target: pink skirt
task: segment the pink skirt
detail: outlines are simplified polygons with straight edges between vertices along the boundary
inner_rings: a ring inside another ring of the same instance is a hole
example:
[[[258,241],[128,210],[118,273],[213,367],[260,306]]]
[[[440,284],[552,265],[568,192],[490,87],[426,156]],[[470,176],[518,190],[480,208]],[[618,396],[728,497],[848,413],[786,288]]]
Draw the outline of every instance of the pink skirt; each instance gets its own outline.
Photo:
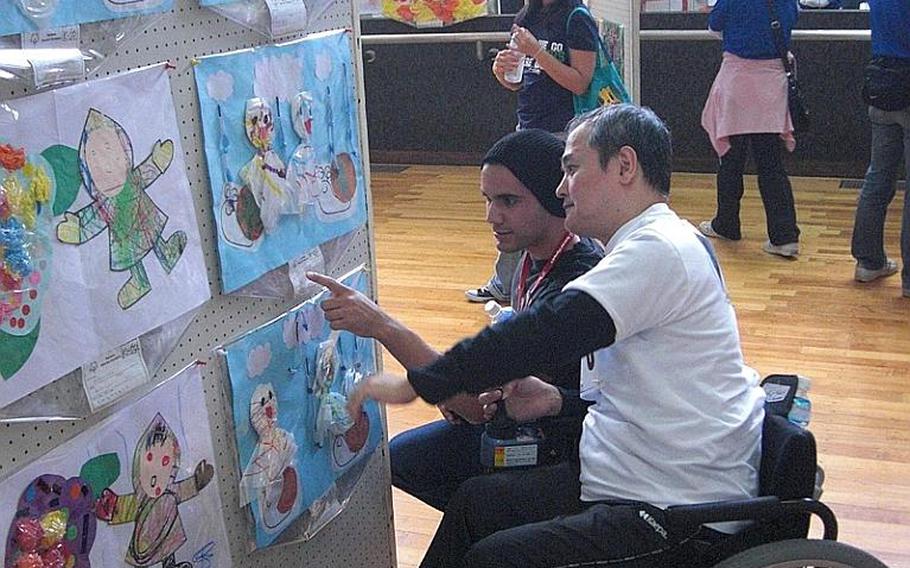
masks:
[[[796,145],[787,102],[787,79],[780,59],[765,60],[747,59],[725,52],[721,66],[710,91],[702,115],[701,122],[718,156],[722,156],[730,149],[729,136],[758,133],[779,133],[788,151],[792,152]]]

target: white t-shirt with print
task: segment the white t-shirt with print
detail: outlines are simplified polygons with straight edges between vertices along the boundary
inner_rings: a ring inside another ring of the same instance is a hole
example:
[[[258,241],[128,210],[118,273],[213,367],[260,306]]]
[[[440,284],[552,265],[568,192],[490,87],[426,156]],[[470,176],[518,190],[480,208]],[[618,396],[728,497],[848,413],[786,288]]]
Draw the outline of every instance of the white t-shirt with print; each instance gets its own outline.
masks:
[[[621,499],[645,501],[659,507],[753,497],[757,495],[764,396],[755,371],[744,365],[735,315],[711,251],[689,223],[680,219],[666,204],[655,204],[621,227],[606,245],[607,256],[593,269],[565,287],[586,292],[604,307],[616,324],[616,343],[582,360],[581,397],[595,401],[586,415],[580,446],[582,501]]]

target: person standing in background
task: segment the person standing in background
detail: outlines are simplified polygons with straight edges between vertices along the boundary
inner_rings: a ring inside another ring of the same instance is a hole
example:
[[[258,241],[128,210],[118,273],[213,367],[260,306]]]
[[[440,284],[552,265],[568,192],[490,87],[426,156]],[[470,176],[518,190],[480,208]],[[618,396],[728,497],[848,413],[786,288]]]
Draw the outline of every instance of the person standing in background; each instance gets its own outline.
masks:
[[[584,4],[579,0],[530,0],[516,16],[512,28],[513,39],[509,48],[499,52],[492,63],[493,74],[502,86],[518,93],[517,130],[536,128],[561,134],[574,115],[573,95],[580,95],[586,92],[594,72],[598,42],[596,24],[587,11],[572,12]],[[467,299],[473,302],[485,302],[492,299],[502,302],[509,301],[512,279],[520,258],[516,253],[499,253],[494,268],[494,274],[485,285],[465,292]],[[521,78],[518,82],[511,82],[507,79],[519,66],[523,66]]]
[[[788,108],[787,79],[772,31],[772,19],[779,21],[784,51],[789,49],[790,35],[798,15],[797,0],[717,0],[709,18],[709,29],[723,33],[723,60],[703,110],[702,123],[720,160],[717,176],[717,211],[713,219],[699,224],[698,228],[705,236],[730,240],[741,240],[740,204],[743,193],[743,173],[749,149],[758,169],[758,184],[766,215],[769,240],[762,247],[767,253],[793,259],[799,255],[799,234],[791,185],[782,161],[781,142],[791,152],[796,146]],[[769,5],[772,1],[776,14],[772,16]]]
[[[869,105],[868,112],[872,126],[871,155],[858,203],[851,246],[852,255],[856,259],[855,280],[859,282],[869,282],[898,272],[898,264],[885,255],[883,236],[887,209],[895,195],[899,166],[903,158],[907,182],[910,183],[910,106],[897,110],[885,110]],[[894,87],[903,90],[910,101],[910,2],[906,0],[870,0],[870,17],[873,63],[903,78],[902,84]],[[910,203],[905,190],[901,231],[902,277],[902,295],[910,298]]]

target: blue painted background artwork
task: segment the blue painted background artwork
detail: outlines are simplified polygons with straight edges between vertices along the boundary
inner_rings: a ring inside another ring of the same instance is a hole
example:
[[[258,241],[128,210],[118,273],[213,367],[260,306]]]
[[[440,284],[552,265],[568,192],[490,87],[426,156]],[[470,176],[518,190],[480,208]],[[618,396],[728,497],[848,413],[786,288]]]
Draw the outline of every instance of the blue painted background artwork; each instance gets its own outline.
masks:
[[[50,28],[87,23],[166,11],[172,9],[174,0],[0,0],[0,35],[5,35],[32,31],[45,28]]]
[[[299,41],[203,58],[195,68],[215,220],[218,230],[218,247],[224,293],[234,291],[321,244],[354,230],[366,222],[366,200],[354,88],[351,33],[335,31],[311,35]]]
[[[284,530],[329,492],[334,483],[364,460],[376,449],[382,437],[382,426],[378,405],[371,401],[364,405],[361,416],[350,417],[343,410],[346,397],[360,378],[374,372],[374,341],[329,329],[320,306],[326,291],[289,311],[283,316],[247,334],[225,347],[225,358],[231,385],[234,420],[241,471],[241,505],[250,505],[255,524],[255,542],[258,549],[274,542]],[[361,291],[366,291],[366,275],[361,271],[345,279],[344,283]]]

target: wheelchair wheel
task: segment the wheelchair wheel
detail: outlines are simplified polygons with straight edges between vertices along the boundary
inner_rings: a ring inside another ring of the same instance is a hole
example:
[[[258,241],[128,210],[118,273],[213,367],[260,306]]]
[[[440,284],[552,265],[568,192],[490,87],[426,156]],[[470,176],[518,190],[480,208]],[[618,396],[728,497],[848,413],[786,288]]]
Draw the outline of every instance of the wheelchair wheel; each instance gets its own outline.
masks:
[[[830,540],[817,540],[795,539],[766,544],[746,550],[717,564],[714,568],[880,568],[889,568],[871,555],[847,544]]]

